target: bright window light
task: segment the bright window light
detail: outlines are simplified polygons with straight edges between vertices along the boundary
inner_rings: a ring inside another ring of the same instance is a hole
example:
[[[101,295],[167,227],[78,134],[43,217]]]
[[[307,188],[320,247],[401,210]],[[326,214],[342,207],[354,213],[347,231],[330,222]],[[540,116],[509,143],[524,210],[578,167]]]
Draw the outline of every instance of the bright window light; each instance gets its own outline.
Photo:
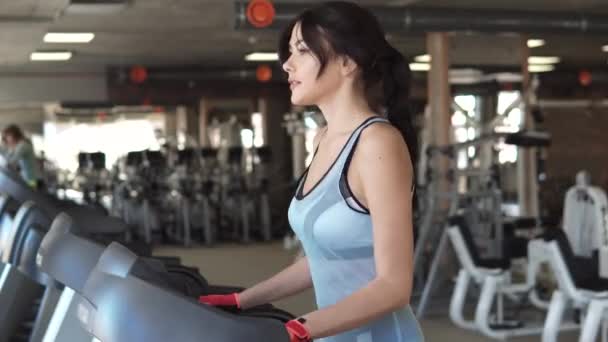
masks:
[[[156,150],[160,149],[160,145],[154,131],[160,129],[164,131],[164,115],[150,115],[143,119],[128,119],[109,122],[90,122],[86,123],[66,122],[49,122],[44,124],[44,149],[46,157],[56,163],[59,168],[75,172],[78,167],[78,152],[103,152],[106,156],[106,167],[111,168],[119,158],[125,155],[130,151],[138,151],[147,149]]]
[[[547,72],[552,71],[556,68],[552,65],[529,65],[528,68],[529,72],[536,73],[543,72]]]
[[[313,156],[314,156],[314,139],[318,131],[317,129],[309,129],[305,131],[305,144],[306,148],[307,156],[305,160],[305,165],[308,166],[311,164]]]
[[[500,133],[514,133],[520,130],[523,119],[523,112],[521,108],[521,103],[517,104],[521,97],[521,93],[518,91],[501,91],[498,95],[498,101],[497,110],[498,114],[505,117],[503,121],[494,127],[494,131]],[[516,162],[518,157],[517,146],[512,145],[508,145],[503,142],[499,142],[494,145],[496,150],[498,151],[498,161],[500,164]]]
[[[72,52],[63,51],[65,52],[35,52],[31,53],[30,58],[31,61],[66,61],[72,58]]]
[[[463,142],[468,140],[467,129],[468,128],[460,127],[454,131],[455,142]]]
[[[527,45],[529,48],[533,48],[540,47],[545,45],[545,40],[541,39],[528,39],[527,41]]]
[[[474,127],[468,127],[467,132],[467,140],[472,140],[476,138],[476,131]]]
[[[607,52],[608,54],[608,45],[604,45],[603,47],[602,45],[602,50],[603,52]]]
[[[431,68],[430,64],[426,63],[410,63],[409,66],[412,71],[429,71]]]
[[[531,64],[555,64],[560,62],[560,58],[555,56],[530,56],[528,59],[528,63]]]
[[[456,111],[452,116],[451,121],[452,122],[452,126],[457,127],[463,126],[465,125],[467,121],[467,117],[460,111]]]
[[[469,158],[473,158],[475,156],[476,148],[473,146],[469,146],[467,149],[467,154]]]
[[[473,95],[458,95],[454,97],[454,101],[463,109],[468,113],[473,112],[475,111],[477,104],[477,100],[475,96]]]
[[[463,151],[462,151],[458,153],[457,162],[457,168],[459,169],[463,169],[467,167],[468,163],[468,158],[465,152]]]
[[[278,53],[260,52],[255,52],[245,56],[245,60],[248,61],[256,61],[254,62],[263,61],[278,61],[279,59]]]
[[[520,95],[520,91],[501,91],[498,95],[497,113],[500,115],[504,115],[509,113],[505,113],[506,110],[510,108],[515,101],[519,99]]]
[[[54,32],[50,32],[45,34],[44,38],[44,42],[49,43],[89,43],[94,39],[95,35],[92,33],[66,33]]]
[[[251,148],[253,145],[253,131],[250,129],[242,129],[240,133],[241,137],[241,141],[244,147],[247,148]]]
[[[316,122],[315,122],[313,118],[308,116],[309,117],[305,117],[304,120],[305,126],[310,129],[314,129],[318,128],[318,126]]]
[[[513,108],[507,116],[505,123],[506,124],[510,126],[518,128],[521,127],[523,114],[521,109],[519,108]]]
[[[518,153],[517,148],[517,146],[509,145],[506,145],[502,146],[498,153],[498,162],[501,164],[509,163],[513,163],[517,162]]]
[[[414,57],[414,59],[416,62],[425,63],[429,63],[431,60],[431,56],[428,54],[423,54],[425,55],[421,55]]]
[[[253,143],[255,147],[259,147],[264,145],[264,129],[263,114],[258,112],[256,112],[251,114],[251,125],[252,123],[254,137],[253,138]]]

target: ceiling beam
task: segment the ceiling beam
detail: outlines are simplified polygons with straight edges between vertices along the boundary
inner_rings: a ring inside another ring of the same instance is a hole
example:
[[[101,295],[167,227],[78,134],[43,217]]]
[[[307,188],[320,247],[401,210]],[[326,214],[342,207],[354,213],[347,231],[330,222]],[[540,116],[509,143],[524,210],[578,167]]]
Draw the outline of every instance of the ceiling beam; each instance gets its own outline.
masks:
[[[502,32],[579,34],[608,34],[608,17],[582,13],[563,13],[536,11],[486,10],[455,8],[430,8],[403,6],[368,7],[378,18],[386,31],[413,32],[452,32],[456,31],[497,33]],[[312,6],[308,4],[299,4],[274,2],[275,14],[274,21],[267,29],[279,29],[285,26],[300,13]],[[254,29],[247,19],[246,12],[248,2],[244,1],[235,1],[235,29]]]

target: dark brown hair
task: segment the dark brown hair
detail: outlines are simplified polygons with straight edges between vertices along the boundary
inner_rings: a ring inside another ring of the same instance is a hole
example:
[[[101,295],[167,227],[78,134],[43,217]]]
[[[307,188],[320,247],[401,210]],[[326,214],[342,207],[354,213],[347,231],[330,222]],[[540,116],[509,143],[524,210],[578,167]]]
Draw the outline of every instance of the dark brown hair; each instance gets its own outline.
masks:
[[[408,147],[413,164],[417,159],[418,151],[417,136],[410,113],[409,98],[411,71],[403,55],[386,41],[384,32],[376,17],[369,11],[356,4],[342,1],[332,1],[310,8],[299,15],[286,27],[281,36],[279,46],[280,61],[284,63],[290,56],[289,44],[293,28],[300,22],[302,38],[310,50],[320,62],[321,66],[317,78],[323,73],[329,60],[336,56],[346,56],[353,60],[361,71],[361,76],[366,92],[366,96],[370,107],[377,109],[377,101],[385,111],[389,121],[400,130]]]
[[[24,135],[20,127],[14,124],[10,124],[9,126],[5,127],[3,131],[2,132],[2,138],[4,142],[6,135],[11,135],[16,141],[20,141],[24,139]]]

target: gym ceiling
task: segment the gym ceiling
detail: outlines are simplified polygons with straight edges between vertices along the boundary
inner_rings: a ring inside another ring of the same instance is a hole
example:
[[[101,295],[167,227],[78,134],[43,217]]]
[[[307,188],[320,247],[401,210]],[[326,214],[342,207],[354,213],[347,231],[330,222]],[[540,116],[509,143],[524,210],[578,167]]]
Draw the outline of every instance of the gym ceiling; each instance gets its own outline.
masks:
[[[141,0],[135,1],[105,0],[113,6],[75,6],[81,3],[101,2],[88,0],[0,0],[0,72],[13,74],[50,71],[100,71],[113,66],[125,67],[133,65],[157,66],[172,66],[238,67],[251,64],[244,61],[244,55],[253,52],[271,52],[276,50],[278,32],[270,30],[235,29],[236,6],[233,0]],[[572,15],[608,15],[608,3],[604,0],[514,0],[504,1],[470,0],[391,0],[387,1],[358,1],[364,5],[475,10],[484,9],[494,11],[518,11]],[[516,67],[520,62],[517,57],[520,41],[516,33],[473,33],[459,32],[452,35],[452,63],[456,65],[501,66]],[[561,57],[560,66],[575,68],[602,68],[606,66],[608,53],[601,50],[608,42],[608,37],[589,33],[582,34],[542,33],[528,36],[545,40],[545,45],[531,50],[532,55]],[[388,39],[411,59],[425,53],[425,35],[419,32],[389,32]],[[90,32],[95,34],[94,40],[86,44],[44,43],[43,38],[47,32]],[[68,62],[34,62],[29,59],[33,51],[66,50],[74,53]],[[282,4],[296,1],[273,1]]]

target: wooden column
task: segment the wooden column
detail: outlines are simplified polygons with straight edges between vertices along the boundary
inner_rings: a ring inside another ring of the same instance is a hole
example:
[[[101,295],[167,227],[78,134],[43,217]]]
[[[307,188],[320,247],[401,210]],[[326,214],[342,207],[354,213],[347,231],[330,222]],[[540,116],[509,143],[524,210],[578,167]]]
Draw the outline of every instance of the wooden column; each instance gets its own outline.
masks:
[[[183,147],[182,145],[187,145],[187,106],[177,106],[175,111],[176,121],[176,134],[178,147]]]
[[[177,116],[175,111],[165,111],[165,135],[167,142],[173,146],[177,145]]]
[[[431,69],[428,74],[428,101],[430,112],[429,128],[431,135],[431,144],[441,146],[450,143],[451,112],[451,106],[452,98],[450,90],[449,77],[449,41],[447,33],[439,32],[427,33],[427,51],[431,57]],[[449,161],[446,157],[440,156],[435,166],[441,174],[445,175],[448,169]],[[448,191],[448,183],[443,177],[438,186],[437,191]],[[441,201],[441,207],[447,206],[447,201]]]

